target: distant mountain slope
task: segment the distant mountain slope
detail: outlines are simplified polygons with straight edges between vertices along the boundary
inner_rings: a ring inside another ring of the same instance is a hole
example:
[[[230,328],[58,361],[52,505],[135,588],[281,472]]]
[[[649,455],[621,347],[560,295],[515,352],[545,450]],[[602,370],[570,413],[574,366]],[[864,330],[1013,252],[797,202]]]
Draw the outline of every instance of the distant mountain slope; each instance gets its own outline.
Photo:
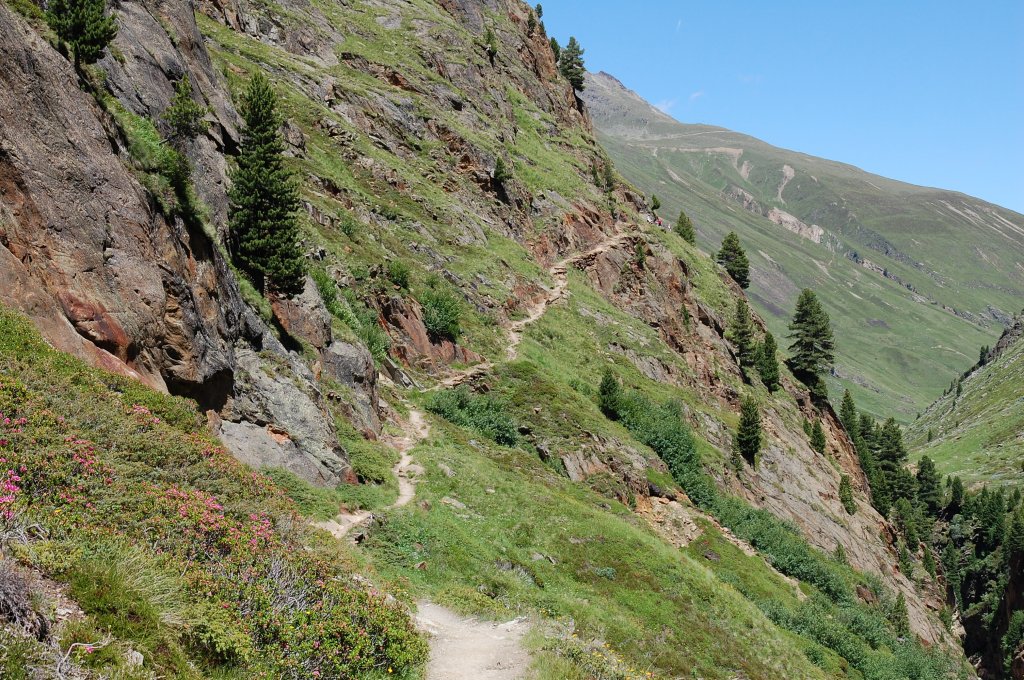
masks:
[[[854,167],[771,146],[754,138],[713,126],[681,124],[653,107],[613,77],[603,73],[589,76],[584,94],[600,138],[621,171],[631,181],[663,202],[662,216],[673,222],[681,207],[695,220],[702,249],[714,251],[727,231],[737,230],[751,259],[753,284],[749,294],[774,331],[783,334],[799,288],[812,287],[820,293],[834,321],[839,342],[837,379],[851,388],[864,408],[909,420],[975,358],[976,347],[992,341],[1019,305],[1024,286],[1024,216],[958,193],[919,187],[875,176]]]
[[[1024,485],[1024,349],[1024,317],[1019,317],[988,355],[986,363],[963,378],[959,390],[953,388],[934,403],[910,429],[910,442],[914,456],[927,455],[933,458],[942,473],[960,475],[967,483],[978,482]]]

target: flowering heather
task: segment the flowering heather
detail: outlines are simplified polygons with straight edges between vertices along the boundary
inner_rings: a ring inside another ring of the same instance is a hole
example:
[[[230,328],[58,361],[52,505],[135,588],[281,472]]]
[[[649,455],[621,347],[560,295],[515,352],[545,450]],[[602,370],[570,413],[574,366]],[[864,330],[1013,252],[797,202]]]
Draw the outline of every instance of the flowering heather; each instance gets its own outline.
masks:
[[[125,379],[102,373],[52,351],[29,334],[29,345],[13,355],[0,351],[0,525],[18,518],[41,525],[61,555],[86,555],[104,545],[131,545],[155,564],[174,565],[168,572],[185,587],[184,600],[191,609],[171,632],[173,646],[187,656],[182,660],[169,653],[146,658],[161,675],[175,676],[190,666],[207,670],[235,668],[245,677],[302,678],[400,677],[412,674],[426,659],[426,644],[414,629],[405,610],[376,592],[354,587],[340,563],[316,547],[316,540],[285,494],[267,477],[239,463],[204,432],[195,411],[182,400],[161,396]],[[53,557],[33,565],[52,578],[76,580],[77,561]],[[78,660],[100,670],[111,656],[97,646],[93,654],[77,651]],[[143,648],[147,633],[140,628],[137,641],[128,632],[124,644]],[[0,308],[0,335],[9,330],[13,317]],[[119,621],[145,620],[145,616],[128,612]]]

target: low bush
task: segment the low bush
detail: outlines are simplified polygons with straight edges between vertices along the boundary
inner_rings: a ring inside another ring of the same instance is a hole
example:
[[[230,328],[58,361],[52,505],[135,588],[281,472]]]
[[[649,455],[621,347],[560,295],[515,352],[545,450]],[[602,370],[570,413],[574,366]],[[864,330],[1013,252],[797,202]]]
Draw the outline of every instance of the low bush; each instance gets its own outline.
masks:
[[[462,302],[455,293],[445,288],[430,288],[420,295],[420,301],[423,312],[423,322],[432,339],[456,341],[461,334],[461,324]]]
[[[457,425],[471,429],[501,445],[514,446],[520,441],[517,426],[507,412],[505,404],[489,396],[472,394],[464,385],[455,389],[436,392],[430,398],[426,406],[427,410],[438,415]]]
[[[203,433],[196,412],[180,412],[185,402],[152,392],[135,402],[141,389],[48,348],[25,320],[0,308],[0,473],[6,481],[0,526],[21,519],[38,525],[50,536],[45,545],[27,546],[18,554],[53,579],[63,580],[88,617],[66,630],[64,643],[94,643],[109,636],[112,643],[90,655],[78,649],[74,654],[107,676],[116,675],[125,648],[137,649],[164,676],[190,677],[234,673],[241,677],[309,678],[389,677],[409,677],[426,660],[427,648],[402,607],[387,602],[383,595],[349,585],[343,566],[333,555],[306,550],[306,533],[295,506],[272,480],[244,466]],[[79,554],[75,560],[60,559],[58,552]]]
[[[409,266],[404,262],[400,260],[393,260],[388,263],[387,274],[389,281],[403,289],[408,289],[410,285],[411,270]]]

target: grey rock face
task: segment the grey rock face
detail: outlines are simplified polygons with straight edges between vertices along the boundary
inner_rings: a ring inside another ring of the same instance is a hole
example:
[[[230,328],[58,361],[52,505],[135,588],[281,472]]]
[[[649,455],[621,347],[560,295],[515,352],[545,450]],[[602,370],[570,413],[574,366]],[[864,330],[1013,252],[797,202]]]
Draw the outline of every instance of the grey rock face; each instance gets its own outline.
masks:
[[[114,150],[123,144],[91,96],[80,90],[71,65],[12,12],[0,4],[0,246],[0,289],[5,303],[28,314],[53,346],[109,370],[135,377],[156,388],[195,398],[202,408],[221,412],[229,434],[243,424],[275,428],[288,436],[270,453],[269,443],[247,450],[253,438],[226,436],[226,443],[238,457],[258,465],[282,461],[314,483],[338,483],[349,468],[310,371],[284,348],[243,301],[228,266],[204,232],[156,213],[147,194]],[[195,51],[189,62],[187,49],[162,55],[150,3],[123,2],[122,39],[125,48],[142,50],[115,79],[130,96],[125,105],[146,113],[162,110],[173,87],[166,74],[175,74],[174,59],[191,64],[195,82],[212,75],[187,3],[165,18],[169,25],[191,27],[192,33],[179,29],[179,45],[192,45]],[[225,131],[232,119],[226,106],[220,106]],[[271,379],[279,369],[292,375],[289,380]],[[153,3],[153,7],[166,10],[171,4]]]

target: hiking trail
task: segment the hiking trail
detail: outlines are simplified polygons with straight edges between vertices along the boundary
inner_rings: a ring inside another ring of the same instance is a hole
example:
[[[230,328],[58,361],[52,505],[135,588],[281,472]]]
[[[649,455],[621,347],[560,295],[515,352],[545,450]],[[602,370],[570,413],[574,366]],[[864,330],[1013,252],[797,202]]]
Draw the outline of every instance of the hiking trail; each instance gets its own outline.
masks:
[[[430,658],[426,672],[426,680],[516,680],[525,677],[531,657],[521,642],[530,625],[524,618],[503,623],[483,621],[462,616],[431,601],[419,601],[416,624],[430,636]],[[613,249],[640,232],[633,230],[619,230],[588,250],[565,258],[548,268],[554,284],[540,299],[527,305],[525,317],[514,321],[507,327],[508,341],[505,361],[515,361],[526,328],[542,317],[551,305],[567,296],[569,266]],[[408,421],[402,425],[402,435],[384,435],[381,441],[401,455],[392,471],[398,480],[399,492],[397,499],[381,511],[399,508],[413,501],[418,478],[425,470],[413,461],[410,451],[429,436],[430,429],[423,412],[404,401],[409,411]],[[372,518],[372,511],[360,510],[353,512],[341,512],[335,518],[316,524],[340,539]],[[466,383],[491,371],[495,364],[491,361],[484,361],[453,374],[428,390],[449,389]]]

